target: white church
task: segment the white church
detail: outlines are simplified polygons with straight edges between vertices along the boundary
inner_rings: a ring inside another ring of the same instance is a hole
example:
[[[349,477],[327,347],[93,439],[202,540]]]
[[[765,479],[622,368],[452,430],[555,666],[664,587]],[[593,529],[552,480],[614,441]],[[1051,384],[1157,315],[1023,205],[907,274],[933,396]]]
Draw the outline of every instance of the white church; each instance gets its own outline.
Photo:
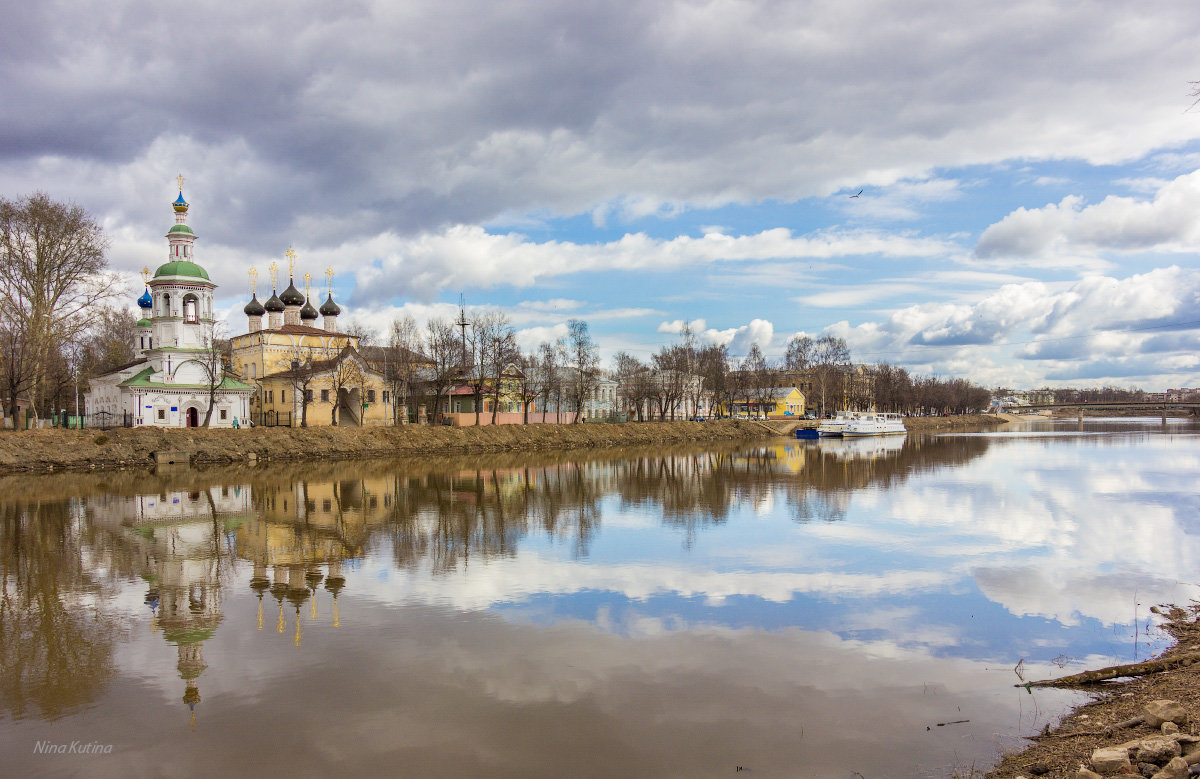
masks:
[[[194,245],[197,237],[186,223],[188,205],[181,190],[172,205],[176,219],[166,236],[169,242],[168,258],[147,281],[146,292],[136,301],[144,314],[133,329],[134,351],[140,358],[111,372],[91,379],[86,406],[90,416],[107,416],[114,423],[136,426],[193,427],[203,425],[210,406],[210,374],[218,377],[209,427],[249,426],[251,386],[224,374],[218,357],[214,362],[211,340],[213,336],[213,292],[216,287],[204,269],[195,262]]]

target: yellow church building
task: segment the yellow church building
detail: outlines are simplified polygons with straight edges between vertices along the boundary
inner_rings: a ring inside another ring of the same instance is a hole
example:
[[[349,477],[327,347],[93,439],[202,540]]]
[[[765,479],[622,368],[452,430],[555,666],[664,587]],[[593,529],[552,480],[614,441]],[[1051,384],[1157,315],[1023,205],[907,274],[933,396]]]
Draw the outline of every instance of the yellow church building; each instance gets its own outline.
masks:
[[[332,268],[326,271],[330,288],[326,301],[317,309],[311,304],[308,289],[312,276],[305,273],[306,294],[301,294],[294,284],[295,251],[288,249],[289,286],[281,295],[276,293],[277,264],[271,263],[272,295],[265,303],[259,302],[252,286],[257,272],[251,268],[252,299],[243,309],[248,318],[248,332],[231,338],[231,360],[233,373],[257,388],[250,402],[253,423],[262,426],[329,426],[391,425],[394,419],[392,405],[384,375],[371,368],[358,352],[358,338],[336,329],[341,309],[332,299]],[[315,325],[319,316],[323,319],[321,328]]]

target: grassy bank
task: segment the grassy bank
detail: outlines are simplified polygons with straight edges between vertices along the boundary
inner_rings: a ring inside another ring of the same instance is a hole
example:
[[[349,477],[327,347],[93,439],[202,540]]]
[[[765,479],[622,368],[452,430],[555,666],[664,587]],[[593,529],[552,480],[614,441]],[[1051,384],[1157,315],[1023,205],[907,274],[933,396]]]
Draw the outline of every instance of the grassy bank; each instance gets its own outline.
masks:
[[[122,468],[150,466],[155,451],[184,451],[192,464],[228,464],[255,461],[341,460],[363,458],[485,452],[557,450],[603,447],[651,445],[758,438],[773,435],[767,427],[753,422],[726,420],[706,423],[674,422],[630,424],[524,425],[453,428],[407,426],[396,428],[262,428],[235,430],[137,428],[102,431],[49,429],[0,434],[0,473]]]

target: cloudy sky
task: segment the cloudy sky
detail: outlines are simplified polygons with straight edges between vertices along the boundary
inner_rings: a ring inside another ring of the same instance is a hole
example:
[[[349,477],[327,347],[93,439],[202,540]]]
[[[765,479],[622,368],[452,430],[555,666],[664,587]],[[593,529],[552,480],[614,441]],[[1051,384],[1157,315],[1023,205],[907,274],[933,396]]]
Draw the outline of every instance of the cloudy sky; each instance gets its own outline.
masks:
[[[262,269],[294,245],[300,273],[335,267],[335,296],[354,319],[381,330],[400,312],[424,318],[456,312],[460,293],[470,308],[505,310],[528,347],[562,332],[569,317],[586,319],[606,357],[623,348],[644,358],[674,338],[682,321],[741,355],[754,342],[777,357],[793,333],[844,335],[856,360],[900,363],[917,372],[968,377],[988,385],[1200,386],[1200,108],[1191,110],[1200,10],[1193,2],[1009,2],[1002,6],[912,0],[567,2],[563,0],[243,3],[6,2],[0,56],[0,196],[13,197],[39,190],[84,206],[102,220],[112,240],[111,261],[140,293],[135,271],[164,260],[176,175],[182,172],[200,259],[212,275],[233,333],[243,331],[249,265]]]

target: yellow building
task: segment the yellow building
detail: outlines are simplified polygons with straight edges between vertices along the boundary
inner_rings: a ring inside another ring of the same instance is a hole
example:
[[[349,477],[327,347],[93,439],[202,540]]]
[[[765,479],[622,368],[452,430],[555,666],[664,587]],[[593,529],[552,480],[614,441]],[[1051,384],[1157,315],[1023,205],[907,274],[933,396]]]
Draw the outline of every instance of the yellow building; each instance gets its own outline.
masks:
[[[730,416],[769,417],[787,418],[792,417],[802,417],[805,413],[807,403],[804,395],[797,387],[784,387],[765,390],[763,398],[750,397],[733,400],[731,409],[720,408],[722,413]]]
[[[258,381],[260,419],[259,424],[285,426],[384,426],[393,424],[392,401],[383,375],[371,368],[352,346],[347,346],[331,359],[299,363],[295,368],[269,374]]]
[[[274,292],[276,265],[271,265],[273,293],[265,304],[258,301],[255,292],[244,310],[248,318],[248,332],[231,338],[231,360],[233,373],[256,387],[250,406],[255,424],[268,426],[391,425],[394,419],[385,377],[370,367],[357,351],[358,338],[336,329],[341,309],[332,299],[332,269],[326,272],[330,280],[330,293],[318,310],[295,286],[290,268],[289,286],[281,295]],[[288,249],[289,264],[294,264],[294,252]],[[317,317],[323,317],[323,327],[316,327]],[[306,291],[312,276],[305,274]]]

